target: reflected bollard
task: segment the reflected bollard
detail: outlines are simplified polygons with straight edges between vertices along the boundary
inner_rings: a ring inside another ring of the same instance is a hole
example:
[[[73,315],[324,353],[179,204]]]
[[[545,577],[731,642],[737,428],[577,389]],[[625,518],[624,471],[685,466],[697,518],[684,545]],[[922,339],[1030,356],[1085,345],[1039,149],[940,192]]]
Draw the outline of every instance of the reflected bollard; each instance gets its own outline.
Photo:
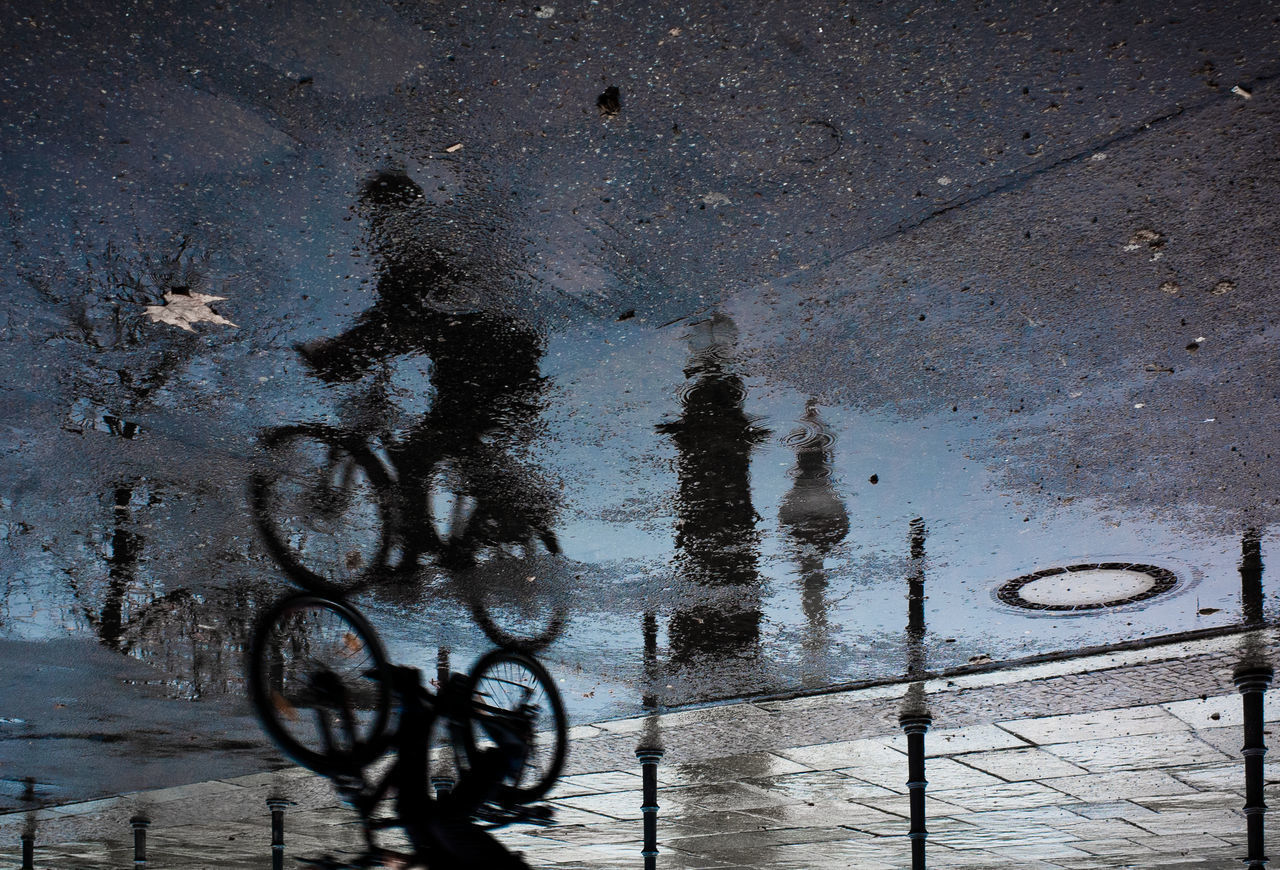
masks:
[[[285,808],[292,803],[284,798],[268,798],[266,802],[271,814],[271,832],[272,864],[273,870],[283,870],[284,862],[284,814]]]
[[[910,829],[908,835],[911,841],[912,863],[913,870],[923,870],[925,866],[925,846],[927,837],[926,822],[925,791],[927,784],[925,777],[925,756],[924,735],[931,725],[932,719],[929,715],[912,714],[901,716],[899,722],[907,736],[908,748],[908,782],[910,809]]]
[[[657,844],[657,814],[659,809],[657,799],[657,765],[664,753],[661,749],[649,748],[638,748],[636,755],[642,766],[642,796],[643,832],[644,837],[642,855],[644,859],[645,870],[654,870],[658,853]]]
[[[437,673],[436,678],[441,689],[448,684],[451,674],[450,651],[449,647],[439,647],[437,654]]]
[[[139,816],[134,816],[130,821],[134,835],[134,868],[141,868],[146,866],[146,830],[150,823],[149,819]]]
[[[1265,857],[1264,826],[1266,807],[1264,799],[1264,758],[1266,751],[1264,736],[1264,693],[1272,682],[1273,670],[1267,665],[1239,668],[1234,675],[1234,681],[1242,696],[1245,740],[1242,751],[1245,763],[1246,797],[1244,812],[1246,818],[1248,853],[1245,861],[1247,867],[1264,868],[1269,860]]]

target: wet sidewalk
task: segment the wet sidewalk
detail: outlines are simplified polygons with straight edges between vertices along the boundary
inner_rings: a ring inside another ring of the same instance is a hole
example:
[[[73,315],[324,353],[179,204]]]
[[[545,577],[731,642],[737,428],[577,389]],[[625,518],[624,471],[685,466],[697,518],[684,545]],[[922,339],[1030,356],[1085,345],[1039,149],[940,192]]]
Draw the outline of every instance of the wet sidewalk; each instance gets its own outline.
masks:
[[[551,798],[558,811],[554,826],[502,833],[503,842],[524,853],[531,865],[571,868],[633,867],[641,863],[643,802],[640,752],[661,749],[657,764],[659,868],[902,867],[909,859],[908,745],[899,720],[924,704],[933,722],[925,736],[929,857],[937,867],[1237,867],[1246,847],[1243,705],[1232,676],[1277,650],[1267,630],[979,672],[919,683],[719,706],[573,727],[569,769]],[[133,855],[132,818],[146,818],[147,861],[164,867],[260,867],[270,852],[270,799],[284,800],[286,854],[300,856],[358,848],[361,840],[354,813],[336,804],[329,783],[295,767],[279,770],[4,817],[2,854],[16,862],[22,829],[34,830],[39,866],[110,867]],[[1280,722],[1280,709],[1270,692],[1264,720]]]

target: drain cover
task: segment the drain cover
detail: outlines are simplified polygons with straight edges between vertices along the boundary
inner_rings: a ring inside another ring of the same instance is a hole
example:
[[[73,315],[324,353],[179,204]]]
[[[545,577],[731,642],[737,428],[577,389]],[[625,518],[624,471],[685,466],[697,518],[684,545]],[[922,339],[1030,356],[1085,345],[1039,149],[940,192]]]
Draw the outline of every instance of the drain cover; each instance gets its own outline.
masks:
[[[1082,611],[1118,607],[1147,600],[1169,591],[1178,583],[1176,575],[1167,569],[1149,565],[1115,562],[1105,562],[1051,568],[1021,576],[1006,583],[997,590],[996,597],[1006,604],[1025,609],[1048,611]]]

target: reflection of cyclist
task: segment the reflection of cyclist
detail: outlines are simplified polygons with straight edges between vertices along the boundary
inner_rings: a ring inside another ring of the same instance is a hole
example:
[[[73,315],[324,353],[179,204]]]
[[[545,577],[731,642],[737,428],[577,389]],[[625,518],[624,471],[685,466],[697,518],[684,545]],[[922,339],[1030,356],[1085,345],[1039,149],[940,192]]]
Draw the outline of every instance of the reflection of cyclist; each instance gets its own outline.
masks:
[[[516,463],[509,450],[529,442],[544,383],[538,367],[544,349],[541,336],[525,322],[483,301],[498,276],[485,276],[456,256],[430,246],[418,221],[425,214],[422,190],[406,173],[383,171],[367,181],[360,196],[369,218],[370,239],[378,264],[378,300],[343,335],[297,347],[313,374],[328,382],[354,381],[379,362],[407,354],[422,354],[431,358],[434,399],[431,411],[392,452],[410,517],[428,515],[427,486],[442,460],[451,460],[464,484],[454,492],[480,499],[498,492],[519,512],[489,509],[485,514],[486,529],[467,529],[475,545],[517,543],[549,529],[550,499],[529,483],[530,474]],[[429,542],[409,542],[411,549],[429,549]]]

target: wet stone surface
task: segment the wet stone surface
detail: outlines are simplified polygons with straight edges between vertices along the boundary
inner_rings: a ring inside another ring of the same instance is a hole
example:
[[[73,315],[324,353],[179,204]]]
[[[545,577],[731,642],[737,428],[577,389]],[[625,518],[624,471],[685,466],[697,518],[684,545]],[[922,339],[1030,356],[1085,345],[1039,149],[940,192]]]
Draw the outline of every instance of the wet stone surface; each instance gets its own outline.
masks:
[[[570,866],[636,862],[638,748],[662,731],[666,866],[902,866],[908,853],[903,729],[929,710],[931,848],[950,866],[1170,866],[1244,855],[1239,759],[1247,721],[1231,673],[1270,660],[1264,562],[1277,546],[1277,295],[1276,14],[1264,4],[1033,4],[1009,10],[887,4],[858,10],[771,4],[464,6],[407,0],[305,5],[14,2],[0,9],[0,580],[0,819],[14,848],[35,817],[64,865],[128,861],[131,817],[149,796],[155,863],[249,861],[237,848],[272,790],[302,778],[262,731],[261,716],[288,724],[336,690],[307,673],[324,645],[371,726],[385,661],[417,667],[433,693],[496,646],[537,656],[571,725],[559,827],[510,835],[532,857],[559,830],[582,855],[546,859]],[[314,851],[352,847],[358,833],[319,780],[295,794]],[[271,611],[295,587],[347,600],[348,610]]]

